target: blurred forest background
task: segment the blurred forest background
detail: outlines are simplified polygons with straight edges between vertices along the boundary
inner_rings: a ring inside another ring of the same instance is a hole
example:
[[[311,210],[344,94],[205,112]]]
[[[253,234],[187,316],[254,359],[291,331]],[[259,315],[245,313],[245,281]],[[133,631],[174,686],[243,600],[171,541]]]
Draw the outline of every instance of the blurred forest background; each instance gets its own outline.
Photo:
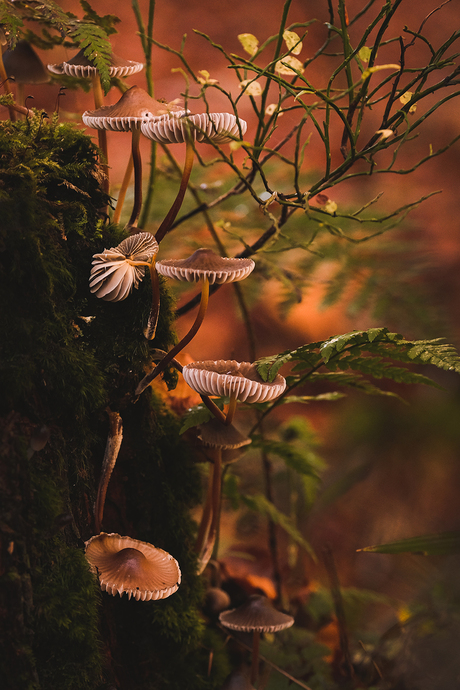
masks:
[[[363,547],[431,533],[460,530],[460,381],[457,374],[431,369],[428,373],[442,388],[389,384],[402,398],[367,396],[351,391],[339,401],[280,406],[276,417],[286,440],[308,438],[322,482],[310,488],[313,502],[292,501],[295,480],[281,460],[272,462],[274,501],[280,509],[294,512],[298,528],[317,552],[317,562],[296,547],[281,528],[276,527],[277,548],[284,589],[304,613],[317,621],[318,640],[336,650],[339,645],[323,554],[332,552],[346,603],[347,623],[365,644],[393,631],[413,619],[414,637],[404,640],[410,649],[399,672],[413,688],[460,688],[460,667],[457,661],[460,620],[459,556],[361,553]],[[358,208],[382,192],[376,210],[395,209],[437,190],[441,191],[417,206],[392,231],[357,246],[344,242],[323,261],[304,266],[306,283],[292,300],[295,282],[278,281],[269,269],[256,287],[244,287],[255,339],[252,353],[232,289],[219,290],[213,297],[202,329],[186,350],[189,359],[254,359],[353,330],[384,326],[411,339],[443,337],[460,348],[460,196],[458,191],[460,140],[440,156],[431,159],[408,175],[386,175],[352,179],[336,186],[329,195],[341,210]],[[193,29],[200,30],[231,54],[243,52],[237,34],[253,33],[261,42],[278,31],[283,4],[278,0],[233,0],[232,4],[209,1],[157,0],[153,38],[178,50],[186,33],[185,54],[194,71],[206,70],[223,88],[238,96],[238,79],[223,56]],[[266,518],[240,506],[234,511],[235,485],[232,479],[226,489],[219,554],[223,576],[238,582],[248,592],[261,590],[273,599],[276,594]],[[460,133],[458,98],[442,106],[405,146],[400,167],[407,167],[453,140]],[[253,199],[236,197],[212,212],[212,219],[224,241],[239,243],[230,235],[243,227],[250,238],[260,237],[268,222]],[[142,63],[144,56],[130,2],[93,0],[93,7],[99,14],[114,13],[122,19],[111,39],[114,53]],[[317,19],[304,39],[302,56],[313,54],[323,44],[330,15],[327,0],[294,0],[289,13],[289,24]],[[155,97],[170,102],[185,89],[178,58],[154,45],[153,70]],[[205,221],[198,214],[189,222],[180,224],[164,241],[162,256],[185,256],[196,247],[210,245]],[[432,0],[407,1],[397,10],[388,35],[410,38],[404,27],[416,31],[438,4]],[[441,43],[460,25],[459,3],[450,1],[428,18],[422,32],[434,46]],[[168,186],[175,171],[160,150],[158,186],[145,230],[155,232],[172,198]],[[130,134],[108,134],[111,182],[115,189],[123,177]],[[252,450],[243,464],[231,466],[241,492],[250,492],[263,484],[258,453]],[[228,171],[223,163],[204,170],[196,165],[191,178],[202,198],[225,184]],[[82,111],[93,108],[91,93],[69,89],[61,102],[61,118],[79,123]],[[324,152],[313,126],[303,169],[307,177],[324,168]],[[53,111],[56,99],[56,84],[30,88],[35,107]],[[257,124],[248,97],[239,101],[239,116],[249,121],[245,139],[250,141]],[[276,145],[296,122],[296,113],[286,112],[279,120],[271,145]],[[330,69],[325,58],[312,64],[307,77],[316,84],[326,81]],[[425,64],[430,53],[424,41],[416,41],[409,58],[413,67]],[[383,46],[378,62],[398,62],[398,43]],[[214,112],[227,109],[227,101],[216,89],[206,93]],[[57,46],[52,54],[38,51],[46,62],[59,63],[73,53]],[[195,403],[194,395],[181,388],[172,404],[184,408]],[[178,334],[185,333],[195,317],[192,309],[177,321]],[[353,17],[368,4],[361,0],[347,0],[348,16]],[[423,637],[418,626],[429,611],[434,627]],[[81,12],[78,0],[61,0],[64,11]],[[126,84],[146,87],[144,72],[128,78]],[[149,141],[142,140],[144,171],[148,176]],[[367,15],[352,25],[351,36],[363,33]],[[179,308],[192,295],[181,287],[177,294]],[[196,202],[187,194],[182,213],[187,213]],[[138,1],[146,17],[148,0]],[[333,144],[337,156],[342,130]],[[184,152],[172,151],[180,163]],[[199,94],[199,88],[192,83],[191,94]],[[202,151],[204,160],[215,152]]]

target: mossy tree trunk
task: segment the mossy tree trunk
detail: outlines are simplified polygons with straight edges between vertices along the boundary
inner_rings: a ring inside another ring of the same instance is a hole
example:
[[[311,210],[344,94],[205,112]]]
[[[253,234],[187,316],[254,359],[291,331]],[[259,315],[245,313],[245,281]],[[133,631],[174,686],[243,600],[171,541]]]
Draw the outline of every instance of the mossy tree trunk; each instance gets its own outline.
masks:
[[[1,357],[0,500],[0,608],[1,688],[70,690],[107,687],[128,688],[212,688],[206,676],[207,654],[201,645],[203,628],[197,611],[202,591],[191,546],[195,529],[188,513],[201,494],[197,468],[178,435],[179,422],[147,390],[136,403],[132,394],[149,363],[149,347],[169,348],[173,340],[171,301],[163,289],[158,335],[150,345],[143,336],[151,301],[148,275],[131,297],[120,303],[106,303],[89,294],[88,279],[92,255],[116,244],[124,237],[118,227],[105,225],[98,210],[106,207],[107,199],[99,186],[96,150],[89,139],[72,126],[41,123],[39,116],[22,123],[0,123],[0,296],[2,347]],[[96,577],[90,573],[84,554],[84,542],[94,534],[93,508],[109,425],[107,410],[117,411],[123,418],[124,439],[109,489],[102,528],[153,543],[171,553],[180,563],[183,581],[176,595],[158,602],[138,602],[101,593]]]

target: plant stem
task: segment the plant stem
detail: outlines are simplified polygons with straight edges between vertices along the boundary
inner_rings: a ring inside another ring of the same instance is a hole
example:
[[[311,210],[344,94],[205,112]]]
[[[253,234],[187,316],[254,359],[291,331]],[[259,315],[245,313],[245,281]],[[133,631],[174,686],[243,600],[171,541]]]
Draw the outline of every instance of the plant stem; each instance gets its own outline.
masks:
[[[251,677],[250,681],[252,685],[257,682],[258,677],[259,657],[259,649],[260,633],[258,630],[254,630],[253,633],[252,658],[251,671]]]
[[[125,172],[120,190],[117,201],[115,210],[112,219],[112,223],[119,223],[126,194],[128,188],[134,165],[133,160],[132,154],[131,153]]]
[[[102,465],[95,507],[95,524],[96,532],[100,533],[107,490],[110,478],[114,468],[122,442],[123,432],[122,419],[118,413],[108,410],[110,427]]]
[[[102,152],[102,159],[101,163],[105,178],[103,182],[103,189],[107,194],[109,191],[109,180],[108,157],[108,153],[107,134],[106,130],[102,129],[98,131],[98,145]],[[99,109],[103,104],[103,96],[101,83],[99,74],[97,73],[92,77],[93,97],[94,97],[95,109]]]
[[[153,340],[155,336],[159,316],[160,306],[160,295],[158,274],[155,265],[155,256],[149,266],[151,280],[152,294],[152,304],[147,326],[144,332],[146,339]]]

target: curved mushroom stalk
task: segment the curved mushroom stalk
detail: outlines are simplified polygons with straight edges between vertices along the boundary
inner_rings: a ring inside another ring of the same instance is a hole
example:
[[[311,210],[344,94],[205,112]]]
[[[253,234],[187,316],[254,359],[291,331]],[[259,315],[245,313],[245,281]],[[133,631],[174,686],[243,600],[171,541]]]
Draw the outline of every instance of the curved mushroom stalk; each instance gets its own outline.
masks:
[[[140,395],[155,378],[166,369],[170,362],[192,339],[196,334],[202,324],[208,305],[210,284],[233,282],[241,280],[248,276],[256,265],[252,259],[244,259],[220,257],[211,250],[202,248],[195,251],[188,259],[174,260],[162,260],[157,262],[156,266],[159,273],[166,276],[189,282],[201,282],[202,287],[199,312],[190,330],[181,340],[155,368],[152,372],[145,376],[136,388],[136,395]]]
[[[123,437],[123,432],[122,419],[118,413],[108,410],[110,425],[108,437],[102,465],[95,507],[95,526],[98,533],[100,532],[103,518],[103,514],[107,490],[110,478],[116,463]]]
[[[160,243],[171,227],[181,206],[187,187],[193,165],[194,155],[193,141],[213,141],[218,144],[230,142],[244,134],[247,128],[247,123],[243,120],[239,120],[231,113],[206,113],[191,115],[187,113],[181,117],[172,118],[166,121],[144,121],[141,127],[144,135],[154,141],[161,144],[186,143],[186,155],[183,173],[178,194],[166,217],[161,224],[156,234],[157,241]]]

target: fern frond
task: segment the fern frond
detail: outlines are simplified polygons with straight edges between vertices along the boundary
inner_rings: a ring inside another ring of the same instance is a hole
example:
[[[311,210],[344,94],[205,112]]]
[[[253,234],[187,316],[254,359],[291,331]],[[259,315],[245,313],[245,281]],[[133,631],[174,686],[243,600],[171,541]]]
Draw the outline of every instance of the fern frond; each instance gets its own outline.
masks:
[[[91,23],[83,22],[79,22],[71,32],[70,36],[84,53],[85,57],[96,67],[99,73],[103,90],[106,94],[110,87],[110,75],[109,71],[112,48],[105,31],[101,27]]]
[[[329,338],[324,342],[308,344],[291,351],[286,351],[277,355],[263,358],[256,363],[259,373],[264,380],[273,380],[281,367],[288,362],[293,362],[292,373],[297,375],[289,377],[285,398],[298,385],[310,381],[327,380],[336,384],[355,387],[372,394],[394,395],[375,386],[366,377],[391,380],[399,383],[411,384],[422,383],[426,385],[438,386],[432,379],[406,367],[395,366],[394,362],[405,364],[430,364],[444,370],[460,373],[460,358],[456,349],[439,338],[431,340],[407,340],[401,335],[382,327],[361,331],[354,331]]]

